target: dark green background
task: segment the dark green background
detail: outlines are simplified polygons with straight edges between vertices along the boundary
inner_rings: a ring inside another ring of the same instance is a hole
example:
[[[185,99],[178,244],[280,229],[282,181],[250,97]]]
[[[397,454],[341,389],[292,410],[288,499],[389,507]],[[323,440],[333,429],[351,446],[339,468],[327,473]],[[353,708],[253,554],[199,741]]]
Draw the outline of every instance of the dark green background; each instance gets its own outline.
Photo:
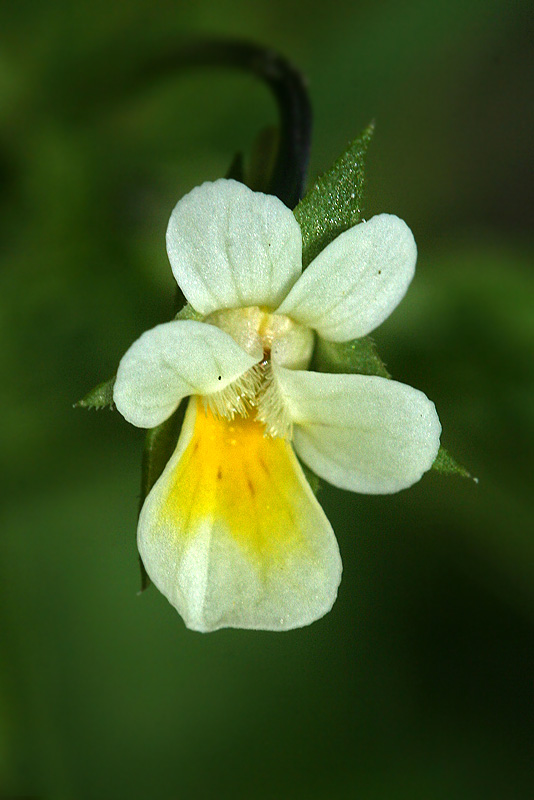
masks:
[[[0,279],[0,384],[2,485],[0,555],[0,795],[43,798],[361,798],[365,800],[525,800],[533,795],[532,745],[534,610],[534,545],[532,529],[534,290],[528,186],[532,165],[532,68],[528,2],[482,0],[298,2],[283,0],[196,2],[85,2],[14,0],[0,6],[0,223],[2,269]],[[197,183],[223,175],[236,149],[248,151],[258,130],[276,117],[268,92],[250,77],[211,71],[171,78],[108,108],[94,106],[104,80],[172,42],[201,34],[242,35],[282,50],[308,74],[316,121],[311,172],[323,171],[372,117],[378,125],[368,161],[367,217],[381,211],[397,213],[412,227],[419,247],[418,273],[405,301],[375,335],[393,376],[425,391],[439,407],[446,446],[480,478],[480,484],[431,474],[410,490],[391,497],[356,496],[325,488],[320,498],[338,535],[345,568],[339,598],[331,614],[308,628],[283,635],[226,630],[205,636],[186,631],[178,615],[154,589],[139,597],[135,529],[142,436],[115,413],[74,411],[71,403],[115,370],[119,358],[141,331],[171,316],[173,283],[163,244],[168,215],[179,197]]]

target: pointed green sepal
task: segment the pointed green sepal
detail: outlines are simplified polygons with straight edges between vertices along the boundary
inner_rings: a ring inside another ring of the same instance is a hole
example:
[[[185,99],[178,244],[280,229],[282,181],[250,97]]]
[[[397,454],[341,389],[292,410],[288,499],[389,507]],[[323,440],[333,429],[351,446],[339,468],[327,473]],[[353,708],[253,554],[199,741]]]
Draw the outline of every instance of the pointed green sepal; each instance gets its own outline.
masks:
[[[146,434],[142,462],[139,514],[147,496],[162,473],[176,447],[184,416],[187,403],[183,402],[172,416],[156,427],[148,430]],[[150,580],[140,559],[141,579],[141,593],[150,585]]]
[[[356,374],[375,375],[386,378],[392,378],[379,354],[372,339],[367,336],[347,342],[331,342],[318,338],[314,356],[314,363],[313,368],[320,372]]]
[[[151,585],[151,581],[145,568],[140,556],[139,554],[138,558],[140,574],[140,588],[138,594],[142,594]]]
[[[107,407],[114,408],[113,395],[113,389],[116,378],[114,375],[111,379],[103,382],[95,387],[86,395],[80,400],[74,404],[74,408],[101,409]]]
[[[278,128],[274,126],[269,126],[260,131],[253,144],[250,157],[248,170],[246,172],[244,182],[254,191],[270,193],[272,180],[280,145],[280,133]]]
[[[321,487],[321,480],[319,476],[308,467],[308,466],[298,458],[300,466],[309,485],[314,495],[317,495]]]
[[[303,240],[303,263],[305,267],[332,241],[341,233],[360,222],[365,178],[364,165],[366,152],[374,131],[374,125],[372,122],[327,172],[320,177],[311,190],[307,193],[294,210],[295,216],[301,228]]]
[[[158,426],[148,430],[146,434],[143,454],[141,488],[140,508],[154,485],[162,473],[176,446],[184,415],[186,403],[182,403],[174,414]]]
[[[174,320],[178,320],[181,321],[185,320],[202,321],[204,316],[198,312],[193,308],[191,304],[188,303],[182,307],[179,312],[175,315]]]
[[[471,479],[478,483],[478,479],[473,477],[469,471],[455,460],[444,447],[440,446],[437,456],[431,468],[442,474],[454,475],[465,478]]]
[[[235,154],[235,155],[225,176],[226,179],[232,179],[240,182],[244,182],[244,161],[243,154],[239,152]]]

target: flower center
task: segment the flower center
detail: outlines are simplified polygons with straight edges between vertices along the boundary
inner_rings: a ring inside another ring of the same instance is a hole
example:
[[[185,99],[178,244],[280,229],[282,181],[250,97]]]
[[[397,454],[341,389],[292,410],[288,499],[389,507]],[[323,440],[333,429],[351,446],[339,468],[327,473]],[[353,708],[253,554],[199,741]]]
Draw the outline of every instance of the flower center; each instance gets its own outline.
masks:
[[[247,416],[254,411],[256,419],[264,424],[266,436],[291,438],[291,422],[273,373],[273,364],[290,369],[307,369],[312,356],[314,343],[314,334],[312,330],[295,322],[289,316],[273,313],[268,309],[255,306],[218,311],[208,316],[203,322],[214,325],[226,332],[247,352],[254,356],[263,354],[263,358],[251,369],[228,387],[205,398],[207,404],[215,415],[233,419],[236,415]]]
[[[314,343],[314,335],[312,330],[295,322],[289,316],[273,313],[265,308],[252,306],[243,308],[222,310],[209,315],[204,321],[220,328],[230,335],[244,350],[252,355],[263,351],[266,360],[272,359],[278,365],[291,369],[306,369],[311,359]]]

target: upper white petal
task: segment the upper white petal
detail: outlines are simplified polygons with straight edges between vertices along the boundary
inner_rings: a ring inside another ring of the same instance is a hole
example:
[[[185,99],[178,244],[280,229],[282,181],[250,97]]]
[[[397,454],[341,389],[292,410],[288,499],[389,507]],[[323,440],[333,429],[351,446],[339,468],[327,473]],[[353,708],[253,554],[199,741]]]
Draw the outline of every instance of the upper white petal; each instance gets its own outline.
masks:
[[[272,630],[287,630],[309,624],[329,611],[335,600],[341,575],[341,560],[332,528],[303,475],[302,470],[288,442],[264,436],[262,426],[250,419],[227,420],[214,418],[200,407],[195,397],[190,402],[176,451],[144,503],[138,525],[138,546],[145,567],[152,581],[178,611],[189,628],[204,632],[226,627]]]
[[[193,394],[206,395],[223,389],[262,359],[261,347],[257,354],[251,355],[240,348],[229,335],[211,325],[194,321],[174,321],[159,325],[143,334],[129,349],[120,362],[114,389],[114,402],[120,412],[130,423],[143,428],[155,427],[166,419],[175,411],[183,397]]]
[[[342,233],[319,254],[300,277],[277,311],[313,328],[325,339],[335,341],[346,341],[364,336],[377,327],[388,317],[404,296],[415,271],[417,251],[413,235],[407,225],[395,215],[381,214]]]
[[[179,201],[171,216],[167,231],[167,249],[173,273],[185,296],[196,310],[205,315],[219,309],[256,305],[274,308],[280,303],[301,273],[302,238],[299,226],[290,210],[276,197],[254,192],[239,182],[222,179],[212,183],[208,182],[194,189]]]
[[[420,391],[399,382],[375,376],[313,373],[287,370],[275,366],[276,379],[294,425],[294,446],[299,456],[318,475],[338,487],[363,493],[379,494],[396,492],[413,484],[432,466],[438,451],[441,427],[434,404]]]

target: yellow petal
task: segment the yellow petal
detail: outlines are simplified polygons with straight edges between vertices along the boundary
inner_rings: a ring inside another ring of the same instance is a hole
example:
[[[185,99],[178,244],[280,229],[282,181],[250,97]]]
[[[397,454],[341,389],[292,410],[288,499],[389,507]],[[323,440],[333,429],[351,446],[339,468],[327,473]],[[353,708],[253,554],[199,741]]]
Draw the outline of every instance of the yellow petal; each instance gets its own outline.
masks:
[[[283,439],[265,437],[263,425],[251,417],[229,420],[214,417],[195,397],[191,399],[175,453],[145,502],[139,521],[138,544],[145,567],[153,582],[177,609],[190,629],[205,631],[226,627],[284,630],[306,625],[328,612],[334,603],[341,575],[341,564],[337,543],[330,524],[312,492],[289,443]]]

